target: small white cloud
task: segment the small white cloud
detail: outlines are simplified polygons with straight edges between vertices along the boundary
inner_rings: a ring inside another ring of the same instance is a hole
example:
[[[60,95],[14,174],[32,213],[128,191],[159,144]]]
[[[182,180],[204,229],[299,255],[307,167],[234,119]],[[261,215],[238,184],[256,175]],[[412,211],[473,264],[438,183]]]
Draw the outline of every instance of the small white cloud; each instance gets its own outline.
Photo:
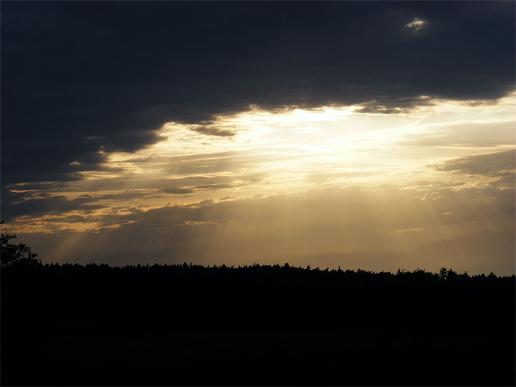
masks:
[[[423,28],[427,23],[428,22],[424,20],[416,17],[406,24],[405,23],[405,27],[410,29],[414,31],[417,31]]]

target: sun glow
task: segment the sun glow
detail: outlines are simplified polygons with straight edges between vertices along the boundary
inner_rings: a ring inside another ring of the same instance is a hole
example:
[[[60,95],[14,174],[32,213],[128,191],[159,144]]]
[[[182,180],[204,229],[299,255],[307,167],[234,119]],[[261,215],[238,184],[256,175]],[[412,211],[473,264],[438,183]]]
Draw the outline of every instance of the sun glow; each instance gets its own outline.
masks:
[[[173,205],[194,205],[204,200],[223,201],[334,188],[396,186],[414,189],[422,180],[439,182],[445,172],[432,167],[445,160],[512,147],[516,144],[510,126],[516,119],[516,94],[492,104],[474,104],[435,100],[425,106],[392,114],[366,113],[360,111],[362,106],[330,106],[313,109],[297,108],[267,111],[254,107],[238,114],[216,116],[212,121],[199,124],[165,123],[159,131],[160,141],[134,153],[98,151],[105,158],[104,169],[81,172],[81,179],[69,182],[65,187],[44,191],[49,195],[78,201],[87,200],[96,206],[88,210],[86,222],[67,222],[68,216],[47,215],[43,218],[19,219],[20,230],[39,229],[53,217],[53,227],[80,229],[118,226],[121,222],[107,225],[93,220],[114,211],[120,215],[134,210],[143,211]],[[451,177],[465,186],[486,184],[494,177],[479,177],[474,180],[459,175]],[[486,125],[495,127],[488,135],[497,140],[491,147],[486,146]],[[12,189],[25,191],[21,185]]]

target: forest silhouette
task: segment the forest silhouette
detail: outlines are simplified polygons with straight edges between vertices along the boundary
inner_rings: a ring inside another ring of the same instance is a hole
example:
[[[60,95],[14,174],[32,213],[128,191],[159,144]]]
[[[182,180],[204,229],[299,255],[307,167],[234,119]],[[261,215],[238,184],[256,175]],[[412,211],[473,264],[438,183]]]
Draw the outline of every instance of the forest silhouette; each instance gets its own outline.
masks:
[[[515,381],[515,276],[459,274],[444,268],[437,274],[421,270],[394,273],[294,267],[288,265],[254,266],[145,265],[117,267],[99,264],[41,264],[34,255],[30,265],[21,258],[2,262],[2,385],[423,385],[513,385]]]

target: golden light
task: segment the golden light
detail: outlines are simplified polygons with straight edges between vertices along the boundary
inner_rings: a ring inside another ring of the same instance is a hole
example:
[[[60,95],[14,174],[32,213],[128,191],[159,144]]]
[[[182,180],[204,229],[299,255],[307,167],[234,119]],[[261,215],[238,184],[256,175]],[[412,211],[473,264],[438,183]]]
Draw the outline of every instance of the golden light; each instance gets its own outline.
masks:
[[[441,180],[444,174],[430,167],[444,160],[514,146],[516,142],[489,147],[483,146],[457,146],[426,144],[422,139],[448,135],[456,125],[500,124],[516,121],[516,95],[511,95],[495,103],[487,104],[433,100],[427,105],[410,110],[387,114],[359,112],[361,106],[330,106],[313,109],[292,108],[275,111],[267,111],[254,107],[238,114],[216,116],[212,122],[194,125],[168,122],[159,131],[160,141],[133,153],[99,151],[105,159],[106,170],[82,172],[82,179],[68,183],[67,187],[51,194],[76,199],[84,195],[92,195],[98,198],[95,203],[104,205],[109,211],[115,205],[121,208],[135,206],[144,211],[169,205],[190,205],[206,199],[218,201],[331,188],[370,187],[393,184],[403,187],[417,187],[417,180]],[[35,230],[43,227],[44,218],[19,219],[21,228]],[[105,211],[100,209],[89,213],[92,222],[84,222],[81,227],[102,227],[94,218]],[[456,136],[471,140],[476,134],[465,129],[464,133],[456,132]],[[65,220],[54,219],[54,225],[78,228],[77,223],[67,225]]]

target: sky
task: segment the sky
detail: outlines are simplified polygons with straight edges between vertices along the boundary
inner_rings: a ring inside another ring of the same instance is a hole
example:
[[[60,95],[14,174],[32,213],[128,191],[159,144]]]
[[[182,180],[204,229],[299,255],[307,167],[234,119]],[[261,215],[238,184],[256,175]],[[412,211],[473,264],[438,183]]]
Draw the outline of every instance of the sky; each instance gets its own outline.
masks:
[[[206,265],[290,264],[297,266],[357,268],[376,271],[420,268],[435,271],[444,266],[460,272],[510,274],[515,272],[516,98],[515,75],[515,5],[514,1],[292,2],[1,2],[2,220],[46,262],[101,262],[115,265],[189,262]]]

